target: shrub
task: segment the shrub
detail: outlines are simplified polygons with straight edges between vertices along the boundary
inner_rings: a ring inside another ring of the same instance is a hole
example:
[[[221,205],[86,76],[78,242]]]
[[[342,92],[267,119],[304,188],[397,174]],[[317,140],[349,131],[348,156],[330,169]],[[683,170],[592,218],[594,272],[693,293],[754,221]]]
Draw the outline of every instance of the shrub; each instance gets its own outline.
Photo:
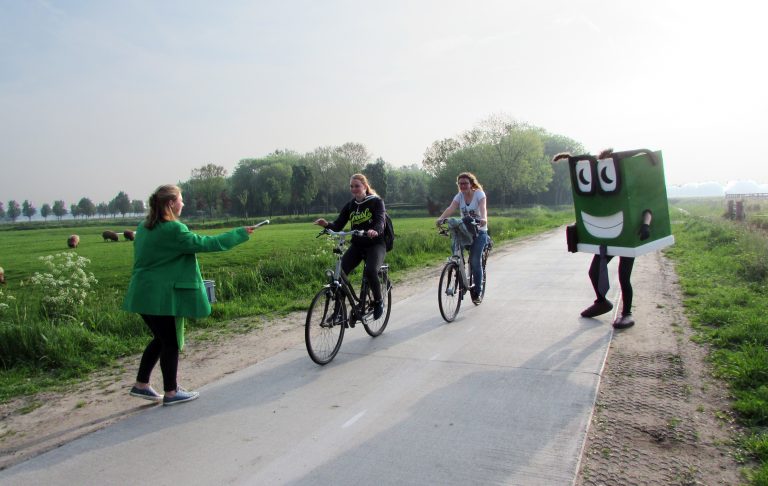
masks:
[[[99,282],[92,273],[84,271],[91,260],[78,256],[74,251],[39,257],[49,271],[44,273],[36,272],[30,279],[33,285],[39,289],[42,294],[41,302],[44,313],[52,320],[75,316],[84,303],[91,291],[92,286]]]
[[[9,294],[5,294],[0,288],[0,320],[2,320],[3,316],[7,313],[10,308],[9,302],[14,301],[15,297]]]

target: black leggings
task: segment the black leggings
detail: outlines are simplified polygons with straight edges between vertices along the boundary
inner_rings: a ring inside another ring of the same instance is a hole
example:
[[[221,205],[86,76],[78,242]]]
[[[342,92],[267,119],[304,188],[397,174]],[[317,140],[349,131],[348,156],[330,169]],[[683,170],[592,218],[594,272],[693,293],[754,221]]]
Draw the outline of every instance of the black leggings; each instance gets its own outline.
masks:
[[[150,329],[154,337],[144,350],[137,375],[137,381],[141,383],[149,383],[152,370],[159,360],[163,379],[164,391],[174,391],[177,387],[177,376],[179,351],[177,339],[175,317],[171,316],[158,316],[141,314],[142,318]]]
[[[365,275],[376,302],[382,302],[382,297],[381,286],[378,277],[378,273],[379,269],[384,262],[386,254],[386,248],[384,242],[365,247],[358,245],[352,244],[344,254],[341,261],[342,270],[347,275],[358,266],[361,261],[365,260]]]
[[[630,279],[635,257],[620,257],[618,271],[619,281],[622,293],[622,298],[623,304],[622,315],[627,315],[631,313],[631,308],[633,297],[633,290]],[[594,255],[589,271],[589,276],[598,301],[605,300],[605,296],[600,294],[598,288],[598,283],[600,264],[600,255]],[[614,256],[606,256],[608,263]]]

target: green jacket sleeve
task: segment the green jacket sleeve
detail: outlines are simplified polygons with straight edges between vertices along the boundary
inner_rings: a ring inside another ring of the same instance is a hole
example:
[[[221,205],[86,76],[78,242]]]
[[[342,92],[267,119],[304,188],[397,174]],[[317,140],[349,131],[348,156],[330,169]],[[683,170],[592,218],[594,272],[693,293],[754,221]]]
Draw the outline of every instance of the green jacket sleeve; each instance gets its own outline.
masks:
[[[237,228],[228,232],[213,236],[205,236],[196,234],[190,231],[186,225],[180,223],[174,226],[174,234],[172,240],[178,247],[179,251],[183,253],[194,253],[224,251],[228,250],[248,240],[249,236],[243,227]]]

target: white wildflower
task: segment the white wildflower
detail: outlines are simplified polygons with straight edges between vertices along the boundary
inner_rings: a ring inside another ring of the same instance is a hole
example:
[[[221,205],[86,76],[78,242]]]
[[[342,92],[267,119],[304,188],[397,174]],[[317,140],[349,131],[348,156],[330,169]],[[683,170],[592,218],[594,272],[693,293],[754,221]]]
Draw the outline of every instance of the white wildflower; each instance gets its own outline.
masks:
[[[92,273],[86,272],[84,268],[90,263],[89,259],[77,256],[73,251],[40,257],[40,259],[47,268],[47,272],[37,272],[29,279],[33,284],[41,289],[43,296],[41,300],[47,312],[53,317],[69,315],[74,315],[76,310],[84,305],[86,299],[90,293],[92,286],[96,284],[97,280]]]

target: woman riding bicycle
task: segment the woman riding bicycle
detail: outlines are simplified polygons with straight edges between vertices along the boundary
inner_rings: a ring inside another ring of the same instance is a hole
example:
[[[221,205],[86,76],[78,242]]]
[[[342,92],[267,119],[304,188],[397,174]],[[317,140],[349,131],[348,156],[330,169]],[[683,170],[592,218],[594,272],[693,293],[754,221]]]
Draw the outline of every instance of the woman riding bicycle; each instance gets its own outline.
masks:
[[[474,285],[471,294],[472,301],[477,304],[482,294],[483,270],[481,262],[482,252],[488,242],[488,231],[487,198],[475,175],[469,172],[463,172],[457,176],[457,184],[459,192],[453,199],[449,206],[439,217],[436,222],[437,226],[458,208],[463,218],[473,218],[477,226],[477,234],[470,248],[470,263]]]
[[[351,220],[351,229],[366,231],[367,237],[353,236],[349,247],[343,256],[341,261],[342,269],[347,275],[358,266],[361,261],[365,260],[365,275],[373,293],[374,301],[374,319],[379,319],[383,313],[382,289],[378,277],[378,271],[384,261],[386,250],[383,234],[385,223],[385,204],[370,185],[365,175],[361,174],[353,174],[350,180],[350,191],[353,197],[341,210],[336,220],[330,223],[321,217],[313,223],[335,231],[342,231],[347,222]]]

